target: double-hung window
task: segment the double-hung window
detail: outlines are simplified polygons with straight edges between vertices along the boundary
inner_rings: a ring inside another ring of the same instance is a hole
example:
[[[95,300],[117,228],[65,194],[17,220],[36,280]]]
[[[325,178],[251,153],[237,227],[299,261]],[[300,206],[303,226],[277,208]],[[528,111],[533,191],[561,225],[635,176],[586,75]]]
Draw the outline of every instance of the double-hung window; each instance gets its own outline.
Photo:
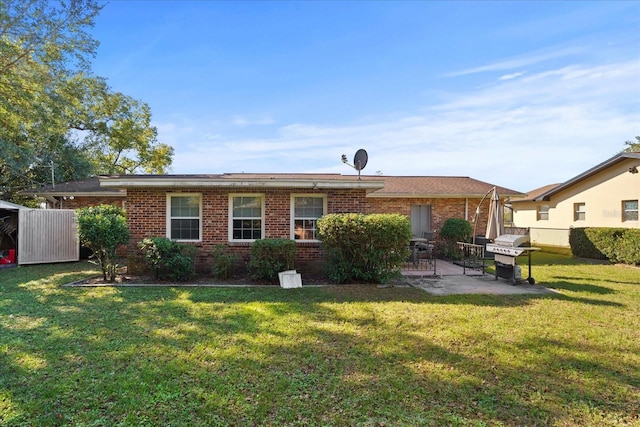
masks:
[[[584,221],[586,218],[586,207],[585,203],[574,203],[574,221]]]
[[[622,221],[638,221],[639,217],[638,212],[638,200],[628,200],[622,202],[622,206],[623,216]]]
[[[188,193],[175,193],[171,194],[167,194],[167,237],[173,240],[182,241],[202,241],[201,229],[202,216],[202,198],[200,194]]]
[[[260,194],[232,194],[230,197],[229,209],[230,227],[230,241],[241,241],[245,240],[252,241],[258,239],[262,239],[264,234],[264,196]]]
[[[539,221],[544,220],[548,220],[549,218],[549,205],[540,205],[538,208],[537,216],[537,220]]]
[[[295,240],[317,240],[316,224],[318,219],[326,213],[327,200],[325,195],[292,195],[292,211],[291,215],[292,221],[292,238]]]

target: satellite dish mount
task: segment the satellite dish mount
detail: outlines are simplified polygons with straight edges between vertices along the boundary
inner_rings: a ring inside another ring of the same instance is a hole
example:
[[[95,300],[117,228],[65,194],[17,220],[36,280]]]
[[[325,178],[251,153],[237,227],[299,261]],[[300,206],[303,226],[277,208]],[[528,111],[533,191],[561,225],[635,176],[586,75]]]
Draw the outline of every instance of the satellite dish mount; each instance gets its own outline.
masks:
[[[360,181],[360,173],[362,169],[366,166],[368,160],[368,156],[367,152],[363,149],[359,149],[355,154],[353,164],[348,163],[347,157],[344,153],[342,156],[342,162],[355,169],[358,171],[358,178]]]

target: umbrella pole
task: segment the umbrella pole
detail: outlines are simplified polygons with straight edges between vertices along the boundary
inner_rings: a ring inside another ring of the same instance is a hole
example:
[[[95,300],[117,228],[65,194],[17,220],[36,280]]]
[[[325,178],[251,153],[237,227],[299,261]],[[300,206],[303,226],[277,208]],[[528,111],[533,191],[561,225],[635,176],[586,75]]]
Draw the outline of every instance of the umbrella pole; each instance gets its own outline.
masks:
[[[495,186],[489,190],[483,197],[478,205],[476,209],[476,212],[474,218],[474,226],[473,230],[472,243],[475,244],[476,233],[476,229],[478,220],[480,213],[480,207],[489,194],[496,191],[496,187]]]

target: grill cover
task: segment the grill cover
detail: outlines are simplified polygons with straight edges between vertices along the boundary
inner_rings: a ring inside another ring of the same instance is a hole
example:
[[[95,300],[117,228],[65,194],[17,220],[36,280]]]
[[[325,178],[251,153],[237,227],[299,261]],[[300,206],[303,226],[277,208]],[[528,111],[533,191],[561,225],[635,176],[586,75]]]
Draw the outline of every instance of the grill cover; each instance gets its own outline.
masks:
[[[530,240],[528,235],[504,234],[499,236],[494,240],[494,244],[499,246],[512,247],[529,246]]]

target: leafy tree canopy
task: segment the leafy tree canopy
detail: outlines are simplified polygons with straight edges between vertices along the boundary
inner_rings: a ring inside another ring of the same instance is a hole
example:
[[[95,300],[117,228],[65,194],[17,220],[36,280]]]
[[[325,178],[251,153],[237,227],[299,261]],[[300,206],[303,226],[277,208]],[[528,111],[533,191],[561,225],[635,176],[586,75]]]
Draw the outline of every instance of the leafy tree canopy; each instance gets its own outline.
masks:
[[[634,141],[630,140],[625,142],[626,147],[624,151],[629,152],[640,152],[640,136],[636,136]]]
[[[53,169],[56,182],[82,178],[97,174],[126,173],[165,173],[172,161],[173,149],[156,141],[157,131],[151,124],[151,111],[147,104],[120,93],[112,91],[104,79],[91,74],[90,63],[98,45],[89,32],[102,6],[94,0],[0,0],[0,127],[0,198],[16,201],[16,193],[42,183],[50,183]]]

